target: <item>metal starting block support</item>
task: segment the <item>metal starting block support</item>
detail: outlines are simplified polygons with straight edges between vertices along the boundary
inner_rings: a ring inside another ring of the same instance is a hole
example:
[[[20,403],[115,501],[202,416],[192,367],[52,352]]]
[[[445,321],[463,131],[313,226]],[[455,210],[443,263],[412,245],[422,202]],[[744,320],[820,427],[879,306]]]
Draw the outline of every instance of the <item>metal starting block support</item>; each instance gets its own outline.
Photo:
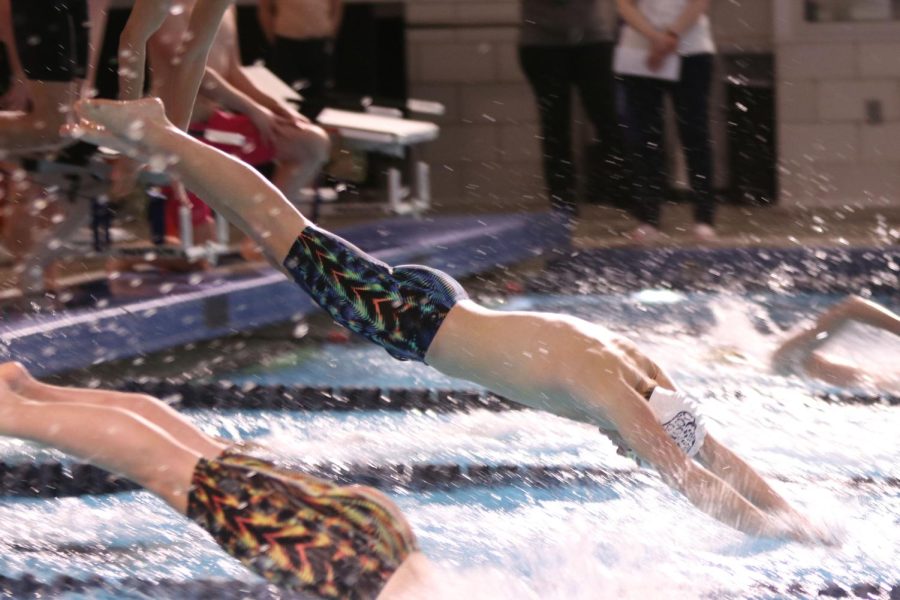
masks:
[[[38,295],[45,292],[44,272],[49,265],[67,250],[67,246],[78,231],[93,221],[94,228],[93,253],[125,258],[153,256],[184,259],[190,261],[205,259],[215,263],[221,255],[230,253],[228,222],[217,214],[217,241],[194,246],[190,209],[187,207],[187,219],[180,218],[179,225],[182,244],[178,246],[155,244],[143,246],[110,247],[109,228],[113,211],[106,196],[112,170],[109,159],[117,154],[86,143],[78,142],[53,155],[23,160],[23,166],[35,183],[59,193],[70,202],[64,219],[45,233],[22,265],[19,288],[23,295]],[[166,174],[144,170],[140,175],[139,184],[147,187],[168,185],[169,179]]]

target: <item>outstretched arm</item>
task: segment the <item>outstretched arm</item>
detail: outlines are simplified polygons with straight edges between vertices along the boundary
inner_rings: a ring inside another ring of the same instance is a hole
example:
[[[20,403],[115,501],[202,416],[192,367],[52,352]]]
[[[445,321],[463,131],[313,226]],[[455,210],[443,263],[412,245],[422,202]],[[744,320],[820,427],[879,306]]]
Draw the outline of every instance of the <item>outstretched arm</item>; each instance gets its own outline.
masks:
[[[851,296],[831,310],[840,318],[857,321],[886,331],[900,337],[900,316],[880,305],[857,296]]]
[[[879,305],[856,296],[850,296],[819,316],[812,325],[803,328],[789,336],[773,354],[771,362],[776,363],[788,360],[796,360],[814,377],[826,379],[840,385],[858,380],[860,376],[859,370],[849,366],[835,363],[814,354],[817,350],[850,321],[857,321],[889,332],[900,337],[900,316]],[[799,354],[800,360],[794,359]]]
[[[613,426],[624,443],[656,468],[668,484],[685,495],[697,507],[730,526],[751,534],[772,536],[791,535],[724,481],[691,460],[665,432],[641,394],[664,382],[671,388],[671,382],[662,371],[631,344],[601,327],[570,317],[543,313],[491,311],[466,300],[457,304],[447,316],[428,352],[427,363],[448,375],[466,378],[504,396],[533,408],[600,426]]]
[[[762,510],[771,513],[795,514],[794,509],[751,467],[733,452],[719,442],[712,435],[707,434],[699,453],[699,459],[709,470],[725,481],[756,506]]]
[[[623,380],[615,389],[603,392],[609,397],[603,401],[608,419],[615,425],[624,441],[641,457],[653,465],[668,484],[685,495],[696,507],[722,522],[748,534],[775,537],[794,534],[781,528],[762,511],[725,480],[708,471],[690,459],[675,443],[656,420],[645,399]]]

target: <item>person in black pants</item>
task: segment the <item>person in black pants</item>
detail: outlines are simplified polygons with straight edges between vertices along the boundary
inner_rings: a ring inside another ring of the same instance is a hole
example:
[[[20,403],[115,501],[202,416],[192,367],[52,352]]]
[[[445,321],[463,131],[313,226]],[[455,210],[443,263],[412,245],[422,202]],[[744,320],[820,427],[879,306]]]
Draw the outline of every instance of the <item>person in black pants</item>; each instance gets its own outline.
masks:
[[[68,122],[67,113],[63,108],[72,104],[77,98],[81,84],[87,75],[89,59],[89,9],[87,0],[0,0],[0,39],[6,47],[12,77],[5,101],[10,103],[14,110],[0,111],[0,150],[18,154],[55,149],[65,145],[58,132],[60,127]]]
[[[614,83],[611,66],[612,52],[612,25],[603,18],[600,2],[596,0],[523,0],[519,50],[520,64],[536,96],[541,127],[544,176],[552,207],[570,217],[577,215],[576,193],[577,188],[571,133],[571,100],[573,88],[577,90],[588,118],[594,128],[596,139],[604,148],[606,157],[621,156],[613,89]],[[599,164],[591,168],[610,170],[607,165]]]
[[[650,242],[659,237],[660,212],[667,188],[667,174],[663,133],[664,96],[671,95],[696,203],[693,233],[699,242],[715,239],[713,224],[715,200],[712,188],[712,154],[709,127],[709,105],[715,49],[708,12],[711,0],[618,0],[619,12],[624,22],[617,45],[615,67],[622,80],[621,111],[625,125],[625,136],[631,174],[633,214],[641,223],[630,235],[637,242]],[[665,67],[678,63],[676,73],[667,76]],[[640,57],[636,66],[625,59],[628,55]]]
[[[671,95],[677,117],[678,131],[685,155],[695,202],[694,218],[696,224],[713,227],[715,200],[712,188],[712,158],[709,127],[709,100],[713,63],[713,54],[699,54],[682,58],[681,80],[675,82],[643,77],[622,76],[625,104],[626,140],[631,162],[633,188],[634,216],[642,223],[658,229],[660,224],[661,205],[668,188],[663,124],[664,95]]]

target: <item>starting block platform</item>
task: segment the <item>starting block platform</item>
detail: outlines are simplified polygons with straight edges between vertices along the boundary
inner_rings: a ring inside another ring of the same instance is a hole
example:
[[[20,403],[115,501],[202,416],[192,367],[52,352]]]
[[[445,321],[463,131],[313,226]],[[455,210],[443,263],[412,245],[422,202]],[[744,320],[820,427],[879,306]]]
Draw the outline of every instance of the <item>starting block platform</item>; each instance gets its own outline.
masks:
[[[430,169],[428,163],[417,156],[418,146],[438,139],[440,127],[432,122],[406,118],[392,111],[370,106],[367,112],[350,111],[336,108],[326,108],[320,112],[316,119],[317,124],[338,134],[343,147],[354,150],[378,153],[402,160],[402,166],[390,166],[387,171],[387,209],[394,214],[419,214],[428,209],[431,202]],[[242,68],[243,72],[258,87],[274,97],[278,97],[291,102],[299,102],[303,99],[295,90],[283,82],[263,65],[250,65]],[[414,100],[407,103],[412,109],[420,107],[430,114],[439,114],[444,110],[441,104]]]

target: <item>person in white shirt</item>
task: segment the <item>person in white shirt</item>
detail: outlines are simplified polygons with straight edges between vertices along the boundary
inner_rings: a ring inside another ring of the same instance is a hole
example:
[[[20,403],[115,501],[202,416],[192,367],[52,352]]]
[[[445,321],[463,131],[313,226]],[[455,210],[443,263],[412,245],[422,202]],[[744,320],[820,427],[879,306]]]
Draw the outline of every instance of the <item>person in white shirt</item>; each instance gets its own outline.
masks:
[[[716,237],[713,227],[715,200],[712,187],[712,157],[709,129],[709,99],[715,50],[708,16],[709,0],[618,0],[619,11],[624,22],[617,49],[645,52],[646,70],[641,74],[620,72],[623,92],[626,147],[631,170],[634,205],[633,214],[641,223],[632,233],[632,238],[640,242],[649,242],[659,237],[660,211],[667,184],[665,148],[663,137],[663,118],[664,96],[671,96],[677,116],[679,132],[695,197],[694,234],[702,242]]]

